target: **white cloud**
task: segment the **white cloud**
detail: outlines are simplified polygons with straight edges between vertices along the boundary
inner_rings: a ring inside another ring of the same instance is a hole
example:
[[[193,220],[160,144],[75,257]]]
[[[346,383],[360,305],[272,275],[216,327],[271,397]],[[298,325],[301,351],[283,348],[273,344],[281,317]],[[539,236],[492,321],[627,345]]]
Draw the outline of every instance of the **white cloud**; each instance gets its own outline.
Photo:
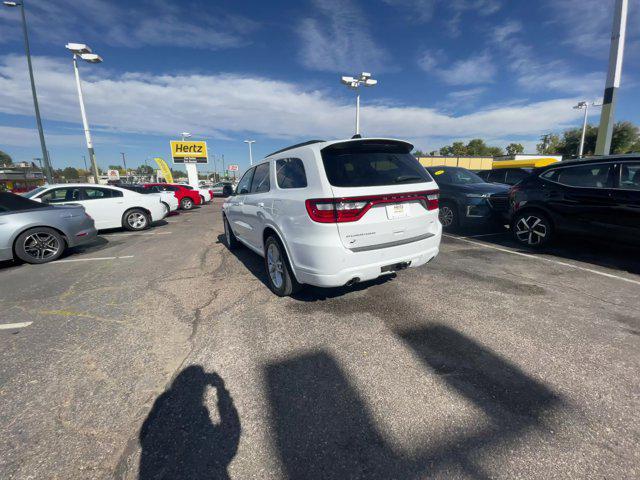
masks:
[[[420,57],[418,61],[419,66],[424,70],[437,76],[444,82],[451,85],[466,85],[488,83],[492,82],[496,74],[496,68],[490,55],[487,51],[472,56],[466,59],[458,60],[452,63],[446,63],[443,59],[443,53],[438,51],[434,52],[430,51],[425,51]]]
[[[413,23],[427,23],[432,20],[438,0],[382,0],[385,4],[403,9],[408,13],[407,18]]]
[[[192,47],[212,50],[242,46],[250,42],[248,35],[259,26],[253,20],[209,7],[206,13],[196,10],[196,6],[183,2],[179,3],[166,0],[146,0],[142,2],[131,2],[127,5],[119,5],[103,0],[84,0],[80,3],[76,0],[30,0],[28,7],[28,20],[32,37],[62,46],[69,41],[85,41],[89,43],[95,40],[122,47],[163,46]],[[19,14],[8,11],[0,11],[0,41],[20,40]],[[198,15],[184,15],[189,10],[198,11]]]
[[[317,13],[313,18],[304,18],[296,30],[302,42],[300,57],[302,64],[308,68],[316,70],[347,73],[361,71],[372,71],[379,72],[389,69],[389,56],[385,49],[378,46],[371,35],[363,13],[351,1],[331,0],[318,0],[314,2]]]
[[[600,72],[576,73],[568,68],[566,61],[552,60],[543,60],[534,52],[533,48],[522,40],[523,28],[520,22],[510,20],[495,27],[492,33],[492,42],[502,52],[508,68],[516,77],[517,84],[525,89],[533,91],[556,91],[592,97],[601,92],[604,85],[604,73]]]
[[[244,138],[247,133],[272,138],[292,139],[309,138],[344,138],[352,133],[353,106],[351,100],[339,101],[332,94],[283,81],[227,74],[211,75],[169,75],[155,76],[135,72],[114,76],[96,68],[83,84],[91,128],[114,139],[118,134],[147,134],[169,137],[182,130],[213,138]],[[482,109],[470,114],[455,116],[430,108],[381,104],[371,105],[364,102],[362,116],[363,131],[370,136],[392,136],[408,138],[443,139],[462,137],[504,138],[532,135],[562,128],[578,119],[581,113],[571,108],[579,98],[572,97],[539,102]],[[80,129],[79,109],[70,65],[66,62],[46,58],[34,57],[42,114],[46,119],[72,123]],[[17,56],[0,57],[0,113],[33,115],[24,58]]]

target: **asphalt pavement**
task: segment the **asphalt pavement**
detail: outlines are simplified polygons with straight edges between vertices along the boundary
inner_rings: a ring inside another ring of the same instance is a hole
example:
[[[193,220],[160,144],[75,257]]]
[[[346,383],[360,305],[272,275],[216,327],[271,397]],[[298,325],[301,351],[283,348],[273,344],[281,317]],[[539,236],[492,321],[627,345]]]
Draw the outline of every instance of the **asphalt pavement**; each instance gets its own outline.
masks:
[[[277,298],[266,288],[262,259],[245,248],[230,253],[222,243],[221,201],[168,218],[163,224],[142,233],[109,232],[92,245],[75,250],[58,262],[41,266],[0,264],[0,432],[0,479],[216,478],[251,479],[595,478],[622,479],[640,477],[640,381],[640,257],[636,250],[583,241],[561,244],[539,254],[520,249],[502,232],[466,232],[444,236],[440,255],[428,265],[354,287],[326,290],[309,287],[292,298]]]

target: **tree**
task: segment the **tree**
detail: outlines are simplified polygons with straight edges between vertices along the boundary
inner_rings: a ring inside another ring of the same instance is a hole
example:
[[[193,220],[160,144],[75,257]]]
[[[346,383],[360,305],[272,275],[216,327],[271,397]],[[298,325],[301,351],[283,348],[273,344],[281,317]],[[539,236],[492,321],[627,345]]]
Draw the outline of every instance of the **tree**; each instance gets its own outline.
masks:
[[[544,155],[554,155],[559,153],[560,139],[559,135],[555,134],[545,134],[540,137],[541,142],[537,144],[536,149],[539,154]]]
[[[73,167],[65,167],[61,172],[62,176],[66,179],[78,179],[80,178],[79,173],[77,169]]]
[[[140,175],[150,175],[154,173],[154,169],[150,166],[146,165],[141,165],[136,169],[136,173]]]
[[[506,148],[506,153],[509,155],[513,155],[522,154],[524,151],[524,147],[522,144],[518,143],[510,143]]]
[[[10,155],[0,150],[0,166],[5,166],[12,165],[13,161]]]
[[[415,158],[425,157],[426,155],[424,152],[418,149],[412,152],[413,156],[417,157]]]
[[[440,155],[447,156],[498,156],[503,154],[503,150],[498,147],[491,147],[487,145],[483,139],[471,139],[466,146],[463,142],[453,142],[452,145],[443,147],[440,150]]]
[[[611,153],[619,154],[637,151],[637,144],[640,140],[639,129],[632,122],[625,121],[615,123],[613,130],[612,138]]]

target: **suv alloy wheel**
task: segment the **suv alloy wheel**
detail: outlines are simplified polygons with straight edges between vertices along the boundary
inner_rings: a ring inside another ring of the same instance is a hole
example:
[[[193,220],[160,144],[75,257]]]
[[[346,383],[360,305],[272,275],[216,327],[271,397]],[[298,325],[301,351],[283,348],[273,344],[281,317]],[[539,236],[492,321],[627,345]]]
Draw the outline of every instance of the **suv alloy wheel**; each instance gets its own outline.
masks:
[[[534,211],[525,211],[515,215],[512,222],[512,229],[514,237],[519,243],[538,248],[547,244],[551,241],[553,233],[553,228],[551,222],[545,214]]]

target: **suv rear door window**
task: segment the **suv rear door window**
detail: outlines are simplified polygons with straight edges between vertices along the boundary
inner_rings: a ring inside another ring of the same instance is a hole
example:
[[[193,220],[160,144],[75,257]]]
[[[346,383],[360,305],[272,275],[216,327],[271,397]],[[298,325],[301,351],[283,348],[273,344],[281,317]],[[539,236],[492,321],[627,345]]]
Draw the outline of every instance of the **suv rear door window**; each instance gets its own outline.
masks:
[[[307,187],[307,180],[304,165],[301,159],[297,158],[289,158],[285,159],[280,159],[276,161],[276,175],[278,187],[282,189],[303,188]]]
[[[251,193],[264,193],[270,191],[270,180],[269,176],[270,172],[270,162],[266,162],[257,166],[254,173],[251,188]]]
[[[613,188],[613,164],[589,164],[556,169],[546,172],[541,177],[568,186],[586,188]]]
[[[331,145],[322,150],[322,157],[326,175],[331,185],[339,187],[366,187],[430,182],[431,178],[427,172],[410,152],[408,144],[396,143],[368,142],[347,142],[340,144]]]
[[[621,164],[620,171],[620,183],[619,188],[629,190],[640,190],[640,162],[635,163],[625,163]]]

